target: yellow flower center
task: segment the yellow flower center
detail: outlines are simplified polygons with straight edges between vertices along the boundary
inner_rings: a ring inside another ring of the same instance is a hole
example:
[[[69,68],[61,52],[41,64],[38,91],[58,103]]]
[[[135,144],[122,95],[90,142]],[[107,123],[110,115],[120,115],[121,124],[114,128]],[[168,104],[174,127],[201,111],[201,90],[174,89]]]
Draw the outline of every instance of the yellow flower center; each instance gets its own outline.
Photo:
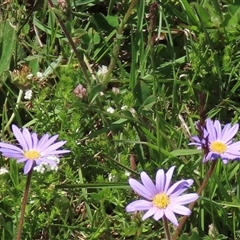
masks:
[[[210,150],[217,153],[222,154],[226,152],[227,148],[226,144],[220,141],[215,141],[211,143],[210,146]]]
[[[35,160],[39,158],[41,155],[39,152],[40,151],[34,150],[28,150],[30,151],[25,151],[24,154],[25,157],[31,160]]]
[[[154,206],[158,208],[163,209],[167,208],[167,207],[170,203],[170,198],[164,193],[160,193],[158,194],[154,197],[152,203],[153,201]]]

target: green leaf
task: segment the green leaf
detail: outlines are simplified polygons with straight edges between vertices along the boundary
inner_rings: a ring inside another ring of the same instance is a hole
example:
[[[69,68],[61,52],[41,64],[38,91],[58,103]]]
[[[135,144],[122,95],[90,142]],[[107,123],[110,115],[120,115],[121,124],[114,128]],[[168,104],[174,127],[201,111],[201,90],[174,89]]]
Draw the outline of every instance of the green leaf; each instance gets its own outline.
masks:
[[[9,70],[9,67],[13,52],[15,48],[16,40],[16,31],[13,27],[9,22],[10,21],[6,21],[3,31],[4,35],[2,36],[3,40],[2,45],[2,53],[0,61],[0,77],[5,71]],[[4,81],[3,79],[2,77],[2,81]],[[5,77],[4,78],[5,80]]]
[[[110,26],[111,25],[113,27],[117,27],[119,23],[118,22],[118,18],[115,16],[108,15],[106,18],[106,19]]]
[[[192,149],[177,149],[179,150],[174,150],[171,152],[170,153],[175,156],[180,156],[189,155],[198,154],[202,154],[202,150]]]

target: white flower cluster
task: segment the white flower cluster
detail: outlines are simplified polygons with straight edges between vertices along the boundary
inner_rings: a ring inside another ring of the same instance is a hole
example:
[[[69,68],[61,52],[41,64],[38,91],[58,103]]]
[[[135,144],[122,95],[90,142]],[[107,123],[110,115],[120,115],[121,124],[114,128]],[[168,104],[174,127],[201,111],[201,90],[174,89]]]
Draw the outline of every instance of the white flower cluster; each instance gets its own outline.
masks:
[[[101,65],[103,66],[100,66],[96,74],[98,77],[104,77],[108,71],[108,70],[107,66]]]
[[[112,113],[116,112],[115,111],[115,109],[111,107],[110,106],[107,110],[107,112]]]
[[[60,161],[60,159],[56,156],[50,156],[46,158],[48,159],[55,162],[57,164],[49,164],[45,162],[43,162],[39,165],[34,167],[33,170],[34,170],[40,173],[44,173],[46,171],[57,171],[58,169],[58,165]]]
[[[31,90],[26,90],[25,92],[24,99],[29,100],[31,100],[33,93],[33,91]]]
[[[4,167],[1,167],[0,170],[0,175],[2,175],[8,173],[9,173],[8,169]]]

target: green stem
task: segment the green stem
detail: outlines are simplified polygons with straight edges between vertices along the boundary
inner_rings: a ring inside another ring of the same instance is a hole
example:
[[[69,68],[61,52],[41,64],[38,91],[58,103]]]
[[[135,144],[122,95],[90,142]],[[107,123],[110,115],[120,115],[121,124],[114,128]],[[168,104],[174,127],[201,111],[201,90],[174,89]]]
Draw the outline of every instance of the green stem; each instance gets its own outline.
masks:
[[[19,104],[21,100],[23,94],[23,90],[20,89],[19,92],[17,100],[15,106],[15,110],[12,114],[10,118],[4,127],[4,131],[6,131],[12,122],[15,116],[15,113],[18,108],[19,108]]]
[[[217,161],[216,159],[212,164],[211,167],[207,173],[202,183],[197,192],[198,195],[200,196],[202,192],[206,186],[210,177],[211,177],[215,168]],[[180,222],[179,225],[176,230],[172,238],[172,240],[176,240],[182,229],[188,217],[189,216],[183,216],[183,217]],[[191,204],[187,207],[191,210],[191,212],[194,207],[197,201],[195,201],[191,203]]]
[[[68,41],[72,48],[77,58],[80,65],[82,71],[88,83],[90,83],[90,80],[88,72],[82,57],[76,47],[74,42],[72,38],[60,17],[56,14],[56,17],[59,23],[62,30],[66,36],[68,40]],[[54,8],[54,4],[53,4],[52,0],[48,0],[49,4],[52,7],[50,8]]]
[[[163,222],[166,238],[167,240],[171,240],[171,237],[169,229],[168,221],[166,217],[164,215],[163,218],[162,217],[163,221]]]
[[[124,28],[126,23],[131,15],[132,11],[137,3],[139,1],[137,0],[132,0],[130,5],[118,29],[116,35],[116,43],[114,47],[113,46],[113,51],[109,66],[108,67],[108,71],[105,76],[103,81],[105,84],[109,81],[109,77],[113,70],[115,66],[116,62],[116,60],[118,56],[120,49],[121,41]]]
[[[27,179],[27,180],[25,188],[24,196],[23,197],[21,211],[20,218],[19,220],[17,233],[16,240],[21,240],[22,231],[23,227],[25,211],[28,197],[30,186],[32,174],[33,169],[32,171],[32,168],[28,174]]]

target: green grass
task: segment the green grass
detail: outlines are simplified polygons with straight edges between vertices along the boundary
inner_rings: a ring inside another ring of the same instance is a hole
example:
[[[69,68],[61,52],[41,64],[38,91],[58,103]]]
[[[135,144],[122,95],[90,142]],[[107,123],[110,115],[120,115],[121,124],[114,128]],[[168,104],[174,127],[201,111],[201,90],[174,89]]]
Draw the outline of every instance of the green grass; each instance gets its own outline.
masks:
[[[136,196],[129,186],[126,171],[139,180],[139,173],[143,170],[154,177],[158,168],[167,169],[176,164],[174,180],[193,178],[194,182],[191,192],[196,192],[212,163],[202,164],[202,153],[188,146],[191,134],[198,134],[193,123],[206,117],[218,119],[223,123],[238,123],[240,118],[240,78],[239,65],[240,55],[239,40],[240,4],[230,0],[216,1],[199,0],[162,1],[144,0],[138,1],[118,0],[80,0],[66,1],[66,7],[62,7],[53,0],[53,7],[46,1],[22,1],[12,0],[0,4],[0,99],[1,141],[13,142],[11,127],[13,123],[21,127],[28,127],[42,135],[47,132],[51,134],[59,134],[60,139],[67,141],[66,148],[70,149],[72,153],[61,159],[58,172],[33,173],[22,238],[27,240],[36,239],[164,239],[163,221],[141,220],[142,213],[130,214],[126,213],[125,208]],[[225,239],[240,239],[239,166],[238,161],[224,165],[219,161],[210,180],[182,231],[180,239]],[[9,168],[9,174],[0,175],[0,239],[14,239],[16,232],[26,180],[22,166],[13,159],[7,159],[0,155],[0,165]],[[82,84],[86,91],[86,95],[80,99],[72,93],[78,84]],[[215,237],[209,236],[208,230],[211,223],[217,228],[219,235]],[[27,89],[33,90],[33,97],[30,101],[23,98]],[[108,73],[101,75],[96,74],[102,65],[108,66]],[[116,112],[110,113],[106,110],[111,106]],[[112,92],[113,87],[119,88],[119,93]],[[36,77],[38,72],[43,73],[43,78]],[[27,77],[30,73],[34,74],[32,80]],[[174,229],[170,227],[172,234]]]

